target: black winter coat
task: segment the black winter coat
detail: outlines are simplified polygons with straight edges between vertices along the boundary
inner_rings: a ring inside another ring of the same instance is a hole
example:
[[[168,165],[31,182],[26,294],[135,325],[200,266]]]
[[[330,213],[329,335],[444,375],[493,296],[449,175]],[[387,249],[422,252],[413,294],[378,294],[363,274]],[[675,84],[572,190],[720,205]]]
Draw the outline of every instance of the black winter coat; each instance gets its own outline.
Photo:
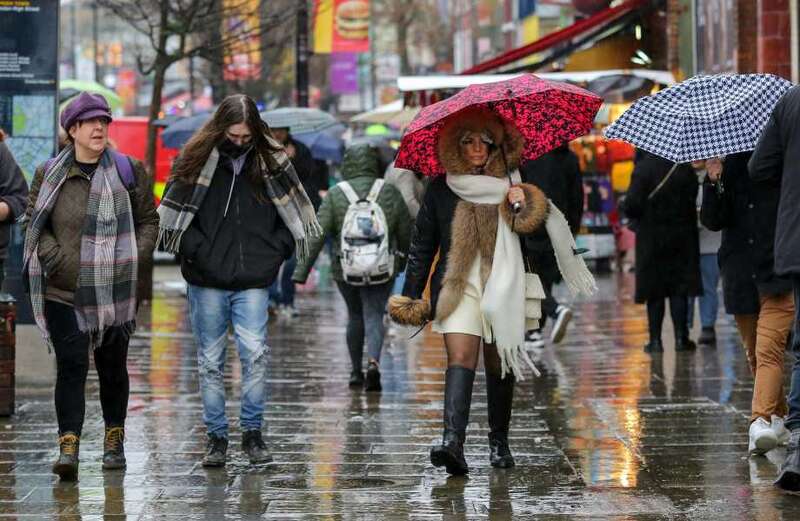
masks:
[[[746,165],[752,153],[747,152],[729,156],[724,160],[721,195],[716,185],[706,182],[703,186],[704,191],[701,212],[701,222],[708,228],[715,231],[722,230],[722,242],[718,255],[723,283],[723,292],[726,310],[730,314],[757,314],[760,308],[759,295],[779,295],[791,291],[791,280],[775,276],[774,268],[774,239],[776,218],[780,196],[780,182],[776,179],[759,182],[751,182]]]
[[[784,94],[775,107],[761,136],[749,163],[749,170],[752,181],[772,180],[780,184],[781,188],[775,231],[775,272],[779,275],[789,275],[800,274],[800,195],[800,86],[794,86]]]
[[[697,177],[690,165],[680,165],[652,199],[648,199],[649,194],[664,179],[674,163],[649,153],[638,150],[635,168],[623,210],[628,217],[638,222],[636,234],[636,286],[635,299],[637,303],[673,296],[695,296],[701,294],[702,288],[699,264],[699,245],[696,202],[698,186]]]
[[[27,206],[28,186],[21,170],[5,143],[0,142],[0,201],[7,203],[11,212],[7,219],[0,224],[0,260],[6,259],[7,255],[8,244],[10,239],[11,226],[17,218],[23,215]]]
[[[447,259],[451,246],[451,226],[457,205],[460,199],[447,185],[445,175],[430,181],[414,226],[406,269],[406,280],[402,294],[417,300],[421,297],[426,286],[432,265],[438,250],[440,259],[431,278],[430,294],[431,310],[436,310],[443,278],[446,271]]]
[[[522,182],[533,184],[539,187],[554,204],[565,216],[574,236],[578,232],[583,211],[584,191],[578,159],[568,147],[563,146],[532,161],[527,161],[522,164],[520,170]],[[560,282],[561,277],[547,230],[543,228],[523,238],[523,244],[526,258],[539,276],[554,283]]]
[[[233,291],[267,287],[275,280],[282,263],[292,255],[294,248],[294,239],[274,206],[265,193],[261,202],[256,196],[257,187],[250,181],[246,172],[251,166],[254,156],[252,151],[241,173],[235,179],[230,158],[222,154],[207,193],[197,213],[182,238],[180,248],[182,274],[188,283],[201,286]]]

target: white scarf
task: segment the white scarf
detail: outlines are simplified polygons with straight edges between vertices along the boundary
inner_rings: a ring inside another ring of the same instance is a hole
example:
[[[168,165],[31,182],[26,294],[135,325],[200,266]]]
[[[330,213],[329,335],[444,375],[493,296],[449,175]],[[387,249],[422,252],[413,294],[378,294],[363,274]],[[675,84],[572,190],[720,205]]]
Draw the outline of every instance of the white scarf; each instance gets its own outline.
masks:
[[[498,224],[492,268],[483,291],[480,307],[482,313],[490,325],[493,337],[485,340],[496,344],[501,360],[503,377],[510,370],[518,379],[523,380],[521,361],[526,362],[534,372],[539,373],[524,348],[525,320],[525,270],[519,237],[499,214],[500,208],[498,205]],[[502,204],[506,199],[510,184],[509,180],[485,175],[455,175],[447,174],[446,181],[451,190],[462,199],[475,204]],[[520,182],[520,173],[516,171],[511,174],[515,184]]]
[[[509,370],[520,380],[524,379],[522,372],[522,362],[526,362],[537,376],[538,371],[524,348],[525,320],[525,269],[519,237],[499,214],[492,268],[484,289],[480,305],[481,311],[489,323],[494,337],[485,340],[496,344],[501,360],[503,377]],[[565,218],[552,202],[548,201],[550,206],[545,226],[552,243],[559,268],[567,285],[574,295],[581,291],[590,296],[596,289],[595,281],[581,257],[574,252],[575,242]],[[502,179],[486,175],[452,175],[447,173],[446,181],[451,190],[460,198],[475,204],[494,204],[499,205],[505,201],[511,184],[507,178]],[[521,182],[521,175],[516,169],[510,176],[515,185]]]

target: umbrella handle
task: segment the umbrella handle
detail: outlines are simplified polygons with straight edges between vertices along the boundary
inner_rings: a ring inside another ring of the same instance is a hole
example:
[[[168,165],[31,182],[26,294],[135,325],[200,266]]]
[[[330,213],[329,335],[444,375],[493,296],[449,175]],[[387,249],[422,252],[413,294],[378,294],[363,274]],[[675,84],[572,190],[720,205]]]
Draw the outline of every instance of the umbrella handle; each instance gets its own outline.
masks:
[[[514,184],[511,174],[508,169],[504,148],[501,146],[499,146],[504,165],[504,169],[508,178],[511,188]],[[519,214],[522,208],[521,203],[517,202],[512,204],[512,209],[514,214]]]

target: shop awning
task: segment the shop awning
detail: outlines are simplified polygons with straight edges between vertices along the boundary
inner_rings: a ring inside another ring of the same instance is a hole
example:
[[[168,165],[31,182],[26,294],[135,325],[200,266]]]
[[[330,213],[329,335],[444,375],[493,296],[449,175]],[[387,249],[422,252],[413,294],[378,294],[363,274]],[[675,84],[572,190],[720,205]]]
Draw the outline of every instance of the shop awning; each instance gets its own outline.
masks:
[[[618,6],[608,8],[590,17],[581,20],[563,29],[553,32],[538,40],[512,50],[465,70],[460,74],[479,74],[497,69],[537,53],[543,52],[557,45],[571,41],[575,38],[584,36],[588,33],[597,31],[618,21],[646,3],[648,0],[629,0]]]

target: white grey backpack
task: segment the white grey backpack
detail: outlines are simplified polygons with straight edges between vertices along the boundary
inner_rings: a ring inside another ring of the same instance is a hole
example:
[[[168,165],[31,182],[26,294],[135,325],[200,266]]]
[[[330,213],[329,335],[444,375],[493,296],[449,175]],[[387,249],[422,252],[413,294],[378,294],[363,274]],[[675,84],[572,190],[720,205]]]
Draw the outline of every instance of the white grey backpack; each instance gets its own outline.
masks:
[[[394,255],[390,250],[389,232],[386,217],[377,200],[384,183],[383,179],[376,179],[367,197],[360,199],[350,184],[346,180],[338,184],[350,203],[345,215],[341,232],[340,249],[340,259],[345,283],[356,286],[363,286],[383,284],[391,280],[394,270]]]

